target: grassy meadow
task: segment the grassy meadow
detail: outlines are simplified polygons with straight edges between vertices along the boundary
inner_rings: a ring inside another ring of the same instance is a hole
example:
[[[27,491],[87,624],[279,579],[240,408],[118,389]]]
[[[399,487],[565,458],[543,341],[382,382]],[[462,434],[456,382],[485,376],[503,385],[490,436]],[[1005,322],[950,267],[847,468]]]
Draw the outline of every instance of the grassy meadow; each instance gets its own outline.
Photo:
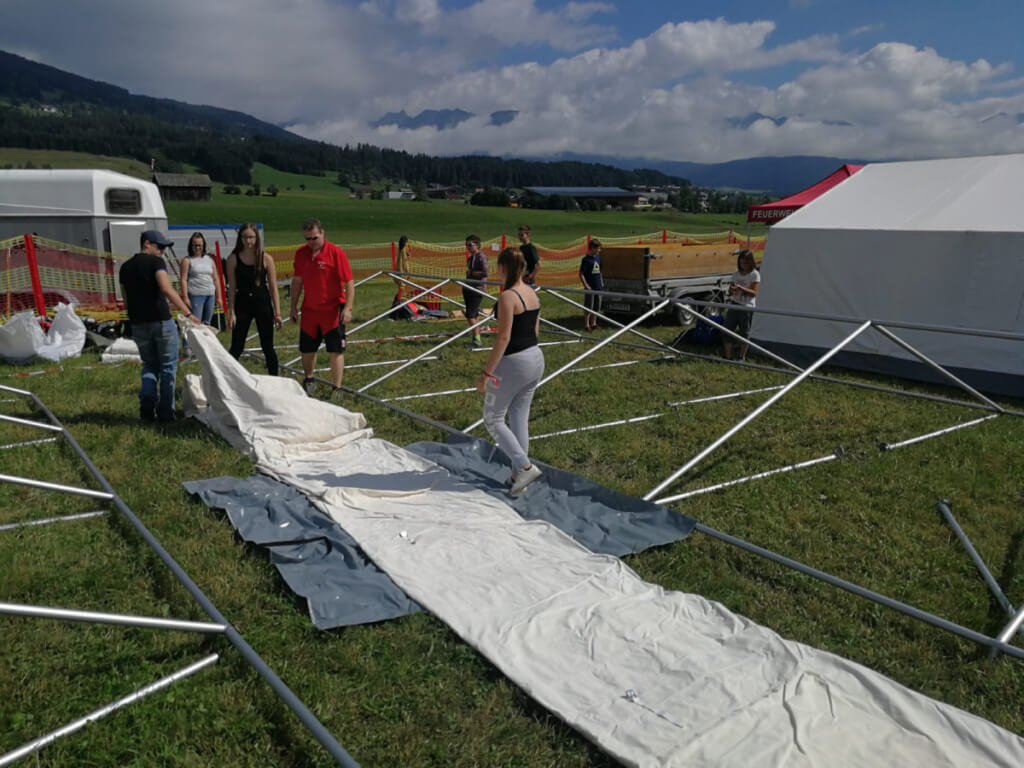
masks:
[[[612,766],[612,761],[533,702],[435,618],[422,614],[384,623],[321,633],[311,626],[304,602],[289,591],[262,551],[239,542],[226,518],[184,494],[182,480],[251,473],[251,462],[192,419],[161,428],[137,421],[138,367],[103,367],[91,351],[54,373],[21,378],[20,374],[52,367],[0,365],[0,383],[33,390],[60,417],[123,498],[235,626],[363,766]],[[1019,419],[1007,417],[884,454],[877,442],[896,441],[975,418],[981,412],[813,381],[805,383],[711,456],[669,492],[695,488],[845,449],[839,461],[706,494],[672,505],[682,514],[980,631],[996,634],[1006,621],[963,549],[932,507],[946,498],[1012,602],[1024,601],[1020,552],[1024,537],[1024,456]],[[332,762],[268,688],[221,638],[0,616],[0,754],[214,651],[223,653],[219,664],[44,750],[26,763],[47,766],[327,766]],[[1024,666],[1009,658],[994,663],[976,646],[696,533],[687,540],[625,559],[643,578],[669,589],[700,593],[791,638],[865,664],[916,690],[1022,733],[1024,718],[1018,701]],[[533,441],[535,458],[642,496],[770,394],[671,408],[665,403],[785,383],[788,376],[689,358],[564,375],[538,391],[532,417],[533,434],[660,412],[665,416],[641,423]],[[114,513],[106,518],[0,532],[0,600],[201,620],[206,617],[128,525]],[[371,390],[378,398],[472,386],[484,356],[455,343],[438,359],[407,369]],[[1,451],[3,472],[95,487],[71,449],[56,443]],[[96,502],[3,483],[0,487],[0,524],[98,508]],[[363,411],[379,436],[401,445],[445,434],[395,412],[347,395],[343,406]],[[480,397],[469,393],[400,402],[406,407],[462,429],[480,416]],[[409,357],[428,348],[430,340],[351,345],[348,364]],[[365,338],[463,329],[464,320],[428,324],[382,321],[354,336]],[[390,305],[394,286],[380,281],[358,291],[357,322]],[[652,352],[608,345],[583,365],[651,358]],[[545,297],[543,316],[580,329],[581,312]],[[544,347],[549,372],[590,347],[578,343]],[[0,445],[40,437],[29,428],[0,422]],[[835,371],[841,377],[948,395],[947,390]],[[38,419],[24,401],[0,392],[3,414]],[[295,357],[296,328],[286,325],[276,336],[283,362]],[[388,368],[352,368],[345,383],[358,389]],[[677,329],[654,320],[643,331],[667,342]],[[259,359],[244,363],[259,373]]]
[[[166,202],[170,224],[232,223],[247,220],[263,222],[269,245],[286,245],[301,242],[301,222],[310,217],[320,218],[331,240],[344,246],[395,241],[404,233],[414,240],[429,242],[461,241],[469,232],[488,238],[504,233],[513,237],[520,223],[530,223],[536,243],[558,245],[586,234],[621,236],[646,234],[664,229],[690,233],[719,232],[731,229],[746,233],[745,215],[686,214],[675,212],[571,212],[470,206],[461,201],[413,201],[352,199],[348,188],[341,188],[332,177],[311,177],[284,173],[256,164],[252,179],[264,189],[273,182],[280,190],[278,197],[223,194],[222,185],[215,185],[211,202]]]
[[[301,223],[309,217],[321,218],[332,240],[347,246],[396,241],[404,233],[414,240],[429,242],[461,241],[468,233],[475,233],[486,239],[504,233],[513,237],[520,223],[530,223],[536,243],[557,245],[584,235],[624,236],[646,234],[664,229],[688,233],[719,232],[731,229],[746,233],[745,215],[714,215],[671,212],[574,212],[475,207],[456,200],[423,202],[353,199],[349,189],[337,185],[336,174],[314,176],[286,173],[258,163],[253,167],[252,182],[261,185],[264,194],[259,197],[223,194],[224,183],[214,182],[210,202],[166,202],[165,207],[171,225],[230,224],[253,220],[264,224],[268,245],[289,245],[301,242]],[[53,168],[97,168],[113,170],[149,180],[152,174],[146,164],[130,159],[70,152],[0,147],[0,167],[9,164],[20,167],[30,162],[38,168],[48,164]],[[280,189],[276,198],[265,194],[271,183]],[[763,225],[751,229],[754,235],[764,234]]]

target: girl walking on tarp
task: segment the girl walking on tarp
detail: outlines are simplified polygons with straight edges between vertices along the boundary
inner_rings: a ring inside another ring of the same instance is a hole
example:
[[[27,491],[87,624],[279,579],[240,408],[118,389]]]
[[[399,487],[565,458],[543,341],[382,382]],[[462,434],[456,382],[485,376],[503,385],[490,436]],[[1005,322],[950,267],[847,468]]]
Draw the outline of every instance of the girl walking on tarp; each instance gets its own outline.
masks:
[[[538,343],[540,301],[534,290],[524,282],[525,260],[517,249],[507,248],[498,255],[497,273],[505,288],[499,298],[499,315],[497,336],[485,366],[477,380],[476,390],[484,394],[483,416],[486,427],[501,449],[510,458],[513,472],[510,493],[518,494],[541,475],[541,470],[528,458],[529,436],[528,425],[530,409],[534,393],[544,372],[544,359]],[[507,413],[509,423],[504,422]]]
[[[268,374],[274,376],[278,375],[278,360],[274,346],[274,329],[281,326],[280,304],[274,260],[262,250],[257,225],[246,223],[239,228],[236,244],[228,259],[228,320],[232,333],[230,353],[237,360],[243,351],[251,323],[255,320]]]

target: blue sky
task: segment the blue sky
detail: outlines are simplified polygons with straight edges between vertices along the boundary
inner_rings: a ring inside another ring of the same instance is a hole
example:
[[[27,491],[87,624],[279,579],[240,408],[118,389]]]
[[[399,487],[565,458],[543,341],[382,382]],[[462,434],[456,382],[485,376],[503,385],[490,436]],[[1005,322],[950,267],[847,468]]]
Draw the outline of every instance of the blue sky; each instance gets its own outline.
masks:
[[[810,154],[862,159],[923,158],[1024,151],[1024,56],[1016,39],[1024,14],[1021,1],[881,0],[719,0],[218,0],[105,0],[72,25],[51,23],[66,8],[64,0],[3,0],[5,25],[0,29],[0,48],[137,92],[242,110],[311,137],[339,143],[367,142],[422,152],[552,156],[562,153],[716,162],[752,156]],[[386,112],[461,109],[475,115],[451,127],[369,126]],[[516,118],[496,125],[490,113],[512,110]],[[168,42],[159,46],[139,29],[159,30]]]

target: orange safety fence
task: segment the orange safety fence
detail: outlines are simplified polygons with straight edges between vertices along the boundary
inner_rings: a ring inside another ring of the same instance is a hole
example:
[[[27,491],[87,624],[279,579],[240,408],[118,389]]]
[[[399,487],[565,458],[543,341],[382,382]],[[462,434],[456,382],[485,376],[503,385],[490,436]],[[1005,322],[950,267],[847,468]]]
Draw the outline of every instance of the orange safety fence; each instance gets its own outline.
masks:
[[[117,272],[124,259],[109,254],[36,236],[26,235],[0,241],[0,316],[5,317],[25,309],[52,311],[58,302],[73,303],[78,311],[95,316],[124,317]],[[464,279],[467,253],[462,242],[434,243],[411,241],[407,272]],[[551,286],[575,286],[578,282],[579,261],[586,251],[590,235],[560,244],[535,243],[540,257],[539,284]],[[734,231],[693,234],[662,230],[649,233],[619,237],[598,237],[603,244],[642,244],[654,248],[660,242],[689,245],[734,243],[738,248],[747,247],[748,238]],[[344,246],[357,281],[380,271],[396,270],[396,243]],[[293,276],[293,261],[298,245],[267,247],[267,251],[275,261],[278,281],[287,282]],[[492,277],[496,271],[496,260],[502,246],[517,244],[514,239],[501,235],[482,242]],[[180,290],[179,267],[177,259],[169,258],[167,262],[172,284]],[[749,239],[749,248],[759,256],[764,252],[764,236]],[[449,285],[440,290],[446,296],[458,298],[460,287]],[[415,289],[403,286],[400,293],[407,299]],[[436,306],[436,302],[424,301],[427,306]],[[427,281],[415,280],[426,287]]]

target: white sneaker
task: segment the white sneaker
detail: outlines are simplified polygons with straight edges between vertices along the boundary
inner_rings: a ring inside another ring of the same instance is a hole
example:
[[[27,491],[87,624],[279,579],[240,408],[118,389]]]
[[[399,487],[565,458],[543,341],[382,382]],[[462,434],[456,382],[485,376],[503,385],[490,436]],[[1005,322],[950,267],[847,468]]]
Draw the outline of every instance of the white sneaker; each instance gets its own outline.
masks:
[[[542,475],[542,472],[536,464],[532,464],[529,468],[523,470],[516,475],[508,494],[516,495],[520,493],[534,481]]]

